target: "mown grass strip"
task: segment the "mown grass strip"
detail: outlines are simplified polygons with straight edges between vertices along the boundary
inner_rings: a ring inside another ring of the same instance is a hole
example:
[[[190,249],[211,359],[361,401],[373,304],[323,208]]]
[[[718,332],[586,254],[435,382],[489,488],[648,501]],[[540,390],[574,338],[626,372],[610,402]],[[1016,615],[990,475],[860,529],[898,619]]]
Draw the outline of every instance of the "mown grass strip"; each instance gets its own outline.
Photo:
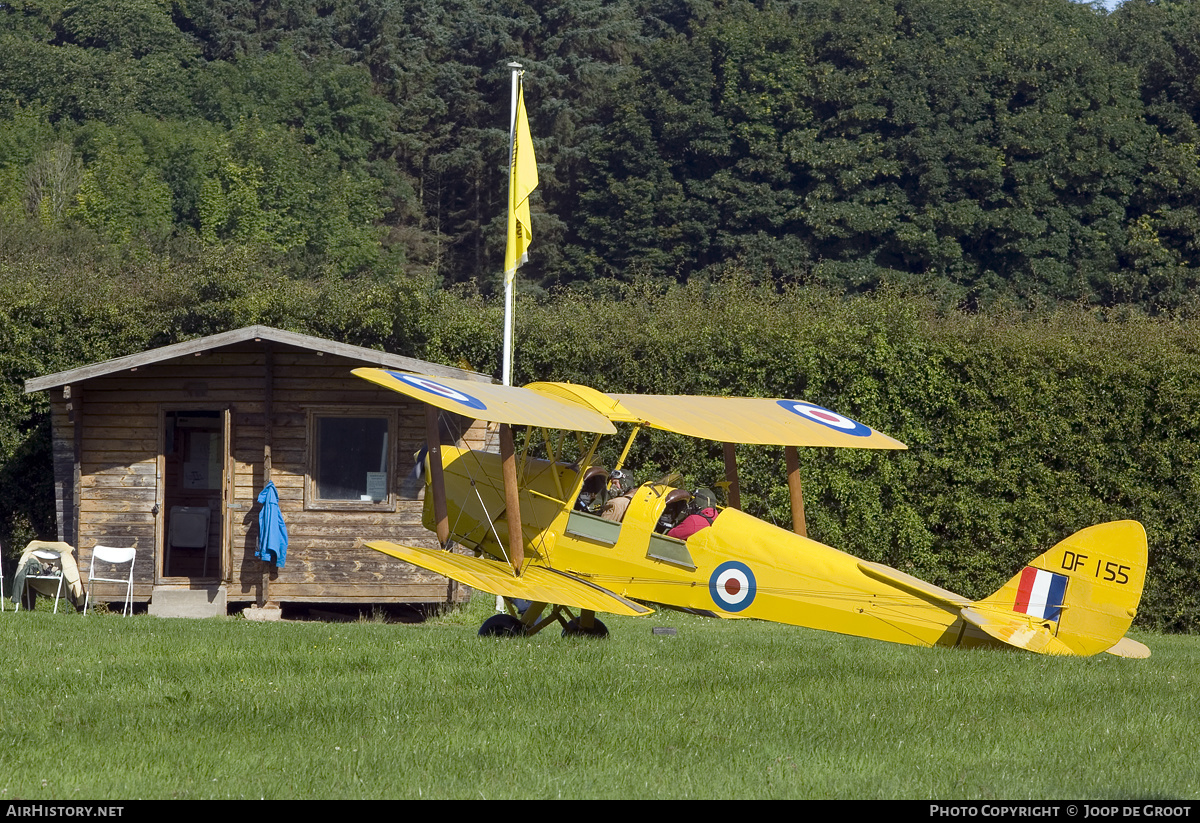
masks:
[[[11,655],[0,676],[0,799],[265,798],[606,798],[615,797],[874,798],[1196,798],[1200,793],[1193,752],[1200,730],[1200,641],[1182,636],[1139,636],[1155,650],[1150,660],[1048,658],[1018,652],[929,650],[896,646],[776,625],[659,612],[646,620],[611,618],[609,641],[564,640],[552,632],[521,640],[485,640],[474,636],[491,598],[479,598],[465,611],[420,625],[290,622],[264,625],[235,618],[200,621],[26,612],[0,615],[0,635]],[[653,636],[653,626],[674,626],[675,636]]]

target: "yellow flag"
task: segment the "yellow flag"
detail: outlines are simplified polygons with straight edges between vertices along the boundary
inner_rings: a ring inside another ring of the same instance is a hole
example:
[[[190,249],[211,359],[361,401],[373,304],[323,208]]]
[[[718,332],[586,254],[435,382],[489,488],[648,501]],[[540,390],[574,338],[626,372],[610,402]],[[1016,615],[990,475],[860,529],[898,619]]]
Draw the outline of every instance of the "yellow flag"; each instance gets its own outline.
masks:
[[[506,285],[511,284],[518,266],[527,261],[527,251],[532,238],[528,198],[538,184],[538,175],[524,102],[523,85],[518,88],[518,98],[514,128],[513,155],[510,159],[510,199],[508,217],[507,243],[504,268]]]

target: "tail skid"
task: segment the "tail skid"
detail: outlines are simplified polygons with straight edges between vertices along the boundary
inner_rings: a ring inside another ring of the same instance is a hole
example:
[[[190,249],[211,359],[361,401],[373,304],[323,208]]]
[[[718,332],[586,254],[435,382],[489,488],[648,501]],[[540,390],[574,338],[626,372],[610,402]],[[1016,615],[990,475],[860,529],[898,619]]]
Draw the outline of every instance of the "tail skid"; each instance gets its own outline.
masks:
[[[962,617],[992,637],[1018,647],[1041,653],[1086,656],[1106,651],[1125,657],[1147,657],[1150,651],[1143,645],[1124,637],[1136,615],[1144,585],[1147,563],[1147,541],[1144,529],[1137,521],[1115,521],[1086,528],[1063,540],[1034,560],[992,595],[961,610]]]

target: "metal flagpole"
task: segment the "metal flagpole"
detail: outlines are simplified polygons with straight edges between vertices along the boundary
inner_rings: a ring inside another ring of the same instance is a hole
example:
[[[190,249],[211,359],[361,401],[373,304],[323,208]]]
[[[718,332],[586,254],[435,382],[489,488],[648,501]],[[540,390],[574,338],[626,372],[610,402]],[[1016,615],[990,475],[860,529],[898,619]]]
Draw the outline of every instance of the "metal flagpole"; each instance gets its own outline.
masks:
[[[505,301],[503,347],[502,383],[507,386],[511,385],[512,375],[513,319],[513,294],[515,286],[515,277],[510,278],[505,275]],[[509,211],[514,208],[513,152],[514,150],[518,95],[523,64],[511,61],[507,66],[512,70],[511,81],[511,102],[509,158]]]
[[[509,278],[505,272],[503,349],[502,384],[508,386],[512,384],[513,310],[513,294],[515,286],[515,277]],[[510,138],[508,156],[509,196],[508,207],[510,211],[516,206],[513,202],[514,195],[513,154],[515,143],[515,133],[518,96],[522,65],[517,62],[509,62],[508,67],[512,70],[511,79]],[[497,594],[495,606],[497,612],[505,612],[504,599]]]

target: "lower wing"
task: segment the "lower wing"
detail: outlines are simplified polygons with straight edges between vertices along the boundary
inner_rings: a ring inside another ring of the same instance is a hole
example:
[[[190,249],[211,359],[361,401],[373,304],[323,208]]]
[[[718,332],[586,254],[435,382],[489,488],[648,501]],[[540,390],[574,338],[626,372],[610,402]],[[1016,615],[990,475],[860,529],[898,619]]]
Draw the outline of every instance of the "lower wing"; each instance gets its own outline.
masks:
[[[469,557],[442,550],[433,550],[401,545],[389,542],[377,541],[364,544],[369,548],[440,574],[477,589],[501,596],[628,616],[642,616],[650,614],[653,610],[605,589],[568,574],[544,567],[531,565],[524,568],[519,576],[514,576],[511,565],[482,557]]]

